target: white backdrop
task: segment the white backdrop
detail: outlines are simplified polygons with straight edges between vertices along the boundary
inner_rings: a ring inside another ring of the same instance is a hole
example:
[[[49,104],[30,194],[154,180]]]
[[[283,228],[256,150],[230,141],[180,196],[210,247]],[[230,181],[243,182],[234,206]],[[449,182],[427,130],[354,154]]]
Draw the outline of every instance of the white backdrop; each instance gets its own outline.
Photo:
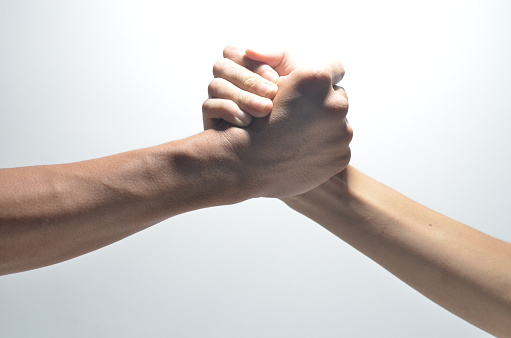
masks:
[[[201,110],[212,68],[226,44],[288,47],[302,54],[320,54],[340,58],[348,72],[343,83],[350,97],[350,122],[355,129],[352,164],[381,182],[438,211],[496,237],[511,241],[508,213],[511,165],[508,154],[510,115],[511,4],[505,1],[337,1],[333,2],[265,1],[4,1],[0,0],[0,168],[79,161],[178,139],[202,131]],[[258,199],[232,206],[207,209],[181,215],[106,248],[54,266],[0,278],[0,337],[487,337],[485,333],[437,306],[328,232],[276,200]]]

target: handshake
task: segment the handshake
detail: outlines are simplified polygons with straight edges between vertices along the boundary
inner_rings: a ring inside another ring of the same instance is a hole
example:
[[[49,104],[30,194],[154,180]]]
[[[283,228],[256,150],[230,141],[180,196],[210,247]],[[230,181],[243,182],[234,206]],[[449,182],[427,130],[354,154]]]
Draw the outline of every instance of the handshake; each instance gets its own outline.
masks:
[[[241,199],[256,197],[290,197],[309,191],[345,169],[350,159],[349,144],[352,138],[352,130],[347,122],[348,102],[346,93],[343,88],[336,85],[343,78],[344,70],[340,62],[331,62],[314,67],[300,65],[286,52],[263,54],[253,50],[244,50],[229,46],[224,49],[224,58],[216,63],[213,68],[214,78],[208,86],[209,98],[203,105],[204,129],[214,131],[226,146],[221,147],[235,163],[233,173],[236,177],[236,185],[242,195],[236,194]]]
[[[295,61],[285,52],[266,54],[227,46],[223,59],[214,65],[214,79],[209,86],[209,98],[203,104],[204,131],[187,138],[152,147],[76,163],[0,169],[0,275],[33,269],[64,261],[108,245],[178,214],[202,208],[235,203],[257,197],[275,197],[281,199],[292,208],[313,220],[376,262],[433,301],[471,323],[497,336],[511,337],[511,244],[480,232],[415,202],[349,166],[352,131],[347,121],[348,101],[344,89],[336,85],[343,78],[344,68],[336,61],[317,67],[306,67]]]
[[[345,91],[336,85],[343,77],[344,69],[335,61],[318,68],[300,67],[287,53],[265,54],[228,47],[224,51],[224,58],[214,66],[215,79],[209,85],[210,98],[203,104],[204,126],[206,130],[190,137],[151,147],[75,163],[0,169],[0,232],[0,275],[33,269],[64,261],[110,244],[176,215],[198,209],[240,202],[255,197],[279,197],[291,205],[295,198],[319,186],[346,168],[350,158],[351,129],[345,119],[348,107]]]

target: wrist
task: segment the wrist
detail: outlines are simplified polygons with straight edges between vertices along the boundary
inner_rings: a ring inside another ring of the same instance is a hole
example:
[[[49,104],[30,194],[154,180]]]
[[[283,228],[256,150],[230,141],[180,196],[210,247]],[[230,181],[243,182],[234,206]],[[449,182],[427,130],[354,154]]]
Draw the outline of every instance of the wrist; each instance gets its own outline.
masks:
[[[353,189],[351,181],[356,174],[356,170],[349,165],[345,170],[335,175],[317,187],[305,193],[298,195],[280,199],[290,207],[324,226],[333,222],[338,224],[338,219],[344,219],[352,217],[357,204],[360,203],[357,192]]]
[[[165,180],[173,188],[166,190],[173,196],[166,196],[174,203],[180,204],[183,212],[208,207],[238,203],[251,197],[241,188],[243,179],[238,161],[220,131],[208,130],[188,138],[172,142],[156,147],[154,155],[161,159]]]
[[[406,217],[414,217],[407,198],[364,174],[349,165],[344,171],[336,175],[318,187],[304,194],[283,200],[287,205],[324,226],[331,231],[335,232],[342,228],[344,224],[370,225],[375,223],[374,219],[402,219]],[[407,203],[407,208],[401,207]]]

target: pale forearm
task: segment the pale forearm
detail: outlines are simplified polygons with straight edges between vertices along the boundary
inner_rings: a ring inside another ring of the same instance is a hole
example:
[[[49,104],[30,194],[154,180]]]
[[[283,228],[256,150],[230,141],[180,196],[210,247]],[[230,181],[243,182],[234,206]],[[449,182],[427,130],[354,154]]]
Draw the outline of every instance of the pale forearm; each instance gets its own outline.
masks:
[[[319,223],[336,235],[377,262],[398,277],[440,305],[475,325],[494,334],[504,336],[511,334],[511,250],[510,244],[488,236],[476,230],[435,212],[409,199],[348,166],[346,171],[314,190],[299,197],[285,200],[290,206]]]
[[[0,170],[0,274],[12,273],[56,263],[94,250],[119,240],[175,215],[196,209],[235,202],[241,199],[228,188],[234,185],[235,175],[227,175],[231,169],[229,160],[222,158],[221,147],[215,145],[215,130],[188,139],[84,162],[58,165],[5,169]]]

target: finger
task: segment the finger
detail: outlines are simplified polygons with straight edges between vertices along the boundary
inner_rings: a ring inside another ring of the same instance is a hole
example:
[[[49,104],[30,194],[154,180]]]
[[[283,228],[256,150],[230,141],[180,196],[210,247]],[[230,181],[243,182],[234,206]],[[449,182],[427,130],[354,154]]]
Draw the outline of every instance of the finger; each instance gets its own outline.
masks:
[[[349,102],[347,94],[344,88],[345,87],[337,86],[339,85],[334,85],[333,87],[335,92],[340,95],[345,99],[344,104],[344,108],[346,112],[345,118],[344,119],[346,124],[348,124],[349,123],[347,118],[346,115],[348,114],[349,106]]]
[[[348,146],[340,160],[339,171],[340,172],[346,169],[350,162],[352,157],[352,152],[350,147]]]
[[[262,77],[274,83],[276,83],[278,80],[280,76],[279,75],[273,68],[268,65],[264,64],[259,64],[254,71],[254,72],[258,74]]]
[[[255,117],[263,117],[269,114],[273,108],[273,104],[270,99],[261,97],[252,93],[243,90],[226,80],[221,78],[215,78],[210,83],[208,87],[209,98],[216,98],[230,100],[237,104],[240,109]]]
[[[349,103],[346,97],[343,89],[339,88],[336,90],[332,90],[325,98],[323,103],[325,108],[329,109],[331,111],[336,114],[340,114],[338,116],[344,119],[348,113],[349,107]]]
[[[345,136],[346,140],[348,143],[352,141],[353,140],[353,136],[354,134],[352,126],[348,123],[347,119],[345,117],[345,125],[344,123],[345,129]]]
[[[244,59],[245,55],[245,51],[242,49],[236,46],[229,45],[224,48],[223,53],[223,57],[231,60],[235,62],[240,65],[244,66],[250,69],[249,65],[250,66],[254,66],[253,65],[256,61],[248,59]]]
[[[341,81],[345,74],[345,70],[341,63],[338,61],[329,61],[325,66],[325,70],[327,70],[330,74],[332,78],[332,85],[335,85]]]
[[[241,127],[248,126],[252,120],[252,116],[242,111],[237,104],[232,101],[223,99],[209,99],[204,102],[202,107],[203,115],[204,128],[207,129],[213,128],[220,120],[224,120],[234,125]]]
[[[278,79],[279,75],[273,68],[268,65],[258,61],[248,58],[245,53],[245,50],[238,47],[229,45],[224,48],[223,54],[224,58],[229,59],[242,66],[250,70],[264,78],[270,81],[275,83]]]
[[[344,88],[344,87],[336,85],[333,86],[333,87],[336,92],[340,94],[347,99],[348,99],[347,93],[346,92]]]
[[[260,51],[253,49],[246,49],[245,54],[249,59],[263,63],[268,65],[274,69],[281,76],[289,75],[293,70],[297,68],[296,62],[292,59],[288,51],[283,50],[279,51]]]
[[[213,68],[213,72],[214,76],[227,80],[241,89],[263,97],[273,99],[278,90],[277,85],[265,79],[257,74],[227,58],[224,58],[216,63]]]

